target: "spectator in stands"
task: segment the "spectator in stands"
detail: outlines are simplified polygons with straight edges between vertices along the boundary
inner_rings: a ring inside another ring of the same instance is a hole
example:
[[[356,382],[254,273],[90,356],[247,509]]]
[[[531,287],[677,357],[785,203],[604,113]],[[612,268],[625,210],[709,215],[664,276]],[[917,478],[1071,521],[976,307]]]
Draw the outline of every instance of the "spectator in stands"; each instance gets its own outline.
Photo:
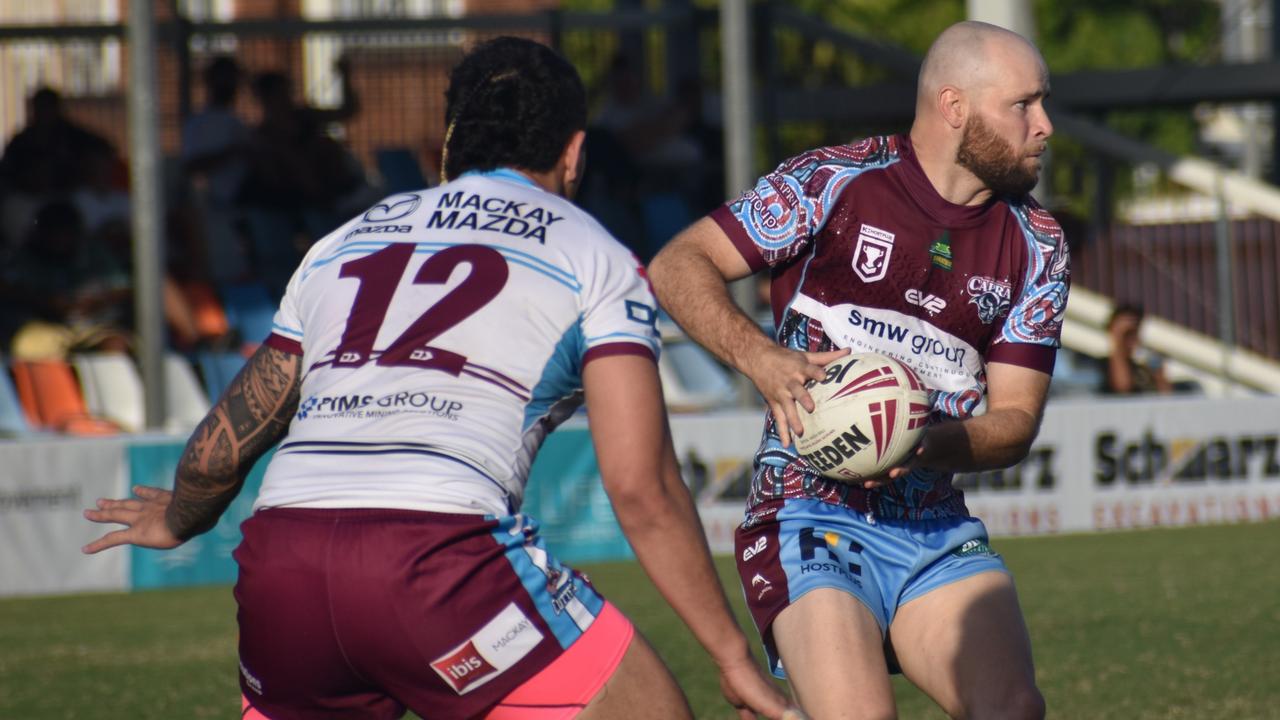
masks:
[[[248,168],[250,153],[250,130],[235,112],[235,103],[243,78],[243,72],[238,62],[230,56],[220,54],[206,66],[203,75],[206,103],[202,110],[192,115],[183,126],[181,156],[185,174],[193,181],[194,195],[179,211],[191,233],[202,240],[196,254],[204,257],[208,279],[218,284],[242,280],[248,275],[247,253],[238,224],[237,202]]]
[[[274,296],[279,297],[304,248],[337,225],[342,220],[377,201],[356,158],[326,132],[330,124],[350,119],[359,109],[358,97],[350,80],[350,64],[344,59],[336,64],[343,86],[343,104],[332,111],[295,103],[290,80],[279,71],[259,74],[252,85],[261,110],[261,121],[251,135],[248,171],[240,193],[256,270]]]
[[[24,244],[0,277],[0,335],[17,359],[61,359],[75,352],[122,352],[130,349],[133,323],[132,262],[128,216],[101,219],[90,229],[76,201],[55,201],[42,206]],[[190,305],[170,275],[166,274],[162,287],[163,311],[173,346],[187,349],[203,341],[212,342],[217,338],[201,336]],[[127,206],[128,196],[117,199]]]
[[[106,145],[88,148],[81,158],[83,183],[70,194],[69,198],[80,214],[86,233],[92,238],[107,238],[108,242],[128,244],[131,207],[127,185],[123,182],[125,172],[122,160],[111,147]]]
[[[59,359],[77,351],[126,351],[129,345],[129,335],[125,329],[131,296],[127,274],[104,244],[89,240],[79,211],[71,202],[57,201],[41,207],[21,249],[13,260],[5,266],[0,284],[0,296],[3,300],[3,323],[13,332],[10,350],[13,357],[26,360]]]
[[[358,96],[351,82],[349,61],[342,59],[336,64],[343,86],[343,102],[340,107],[330,110],[294,103],[290,79],[281,73],[269,72],[259,75],[254,82],[254,91],[261,108],[262,118],[253,135],[249,175],[242,195],[245,199],[291,210],[332,210],[349,195],[360,191],[366,183],[363,170],[345,148],[327,133],[329,124],[349,120],[359,109]]]
[[[16,250],[16,245],[22,243],[38,209],[48,200],[67,195],[83,183],[82,158],[92,150],[111,150],[107,140],[75,123],[66,117],[59,92],[43,86],[33,94],[30,100],[28,125],[9,141],[0,160],[0,187],[5,195],[0,220],[9,250]]]
[[[1145,314],[1143,308],[1134,304],[1121,304],[1116,306],[1108,322],[1107,329],[1110,342],[1110,352],[1104,369],[1102,393],[1113,395],[1144,394],[1154,393],[1165,394],[1173,392],[1173,386],[1167,378],[1160,357],[1144,352],[1140,345],[1140,330]]]
[[[671,99],[663,102],[646,92],[640,75],[627,56],[619,54],[614,60],[608,77],[609,83],[597,109],[593,125],[612,134],[631,156],[631,160],[647,176],[643,179],[652,187],[666,189],[686,181],[689,176],[696,174],[704,159],[702,147],[694,134],[695,123],[701,121],[701,92],[696,80],[686,80]]]
[[[230,56],[220,55],[212,60],[205,69],[203,76],[206,96],[206,107],[188,118],[182,129],[182,160],[187,173],[203,181],[207,200],[220,206],[231,206],[237,198],[246,170],[249,145],[249,129],[237,115],[234,107],[243,74],[238,62]]]

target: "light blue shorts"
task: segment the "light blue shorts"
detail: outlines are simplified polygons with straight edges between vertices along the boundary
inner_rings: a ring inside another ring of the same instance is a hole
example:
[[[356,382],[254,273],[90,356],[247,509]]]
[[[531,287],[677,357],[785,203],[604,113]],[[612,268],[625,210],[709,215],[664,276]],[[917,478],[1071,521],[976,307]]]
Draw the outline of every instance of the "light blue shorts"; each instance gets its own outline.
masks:
[[[763,639],[773,673],[782,678],[770,624],[785,607],[813,589],[832,588],[852,594],[869,609],[879,625],[883,637],[900,606],[941,586],[987,571],[1008,571],[1001,557],[990,548],[986,528],[979,519],[961,517],[927,520],[898,520],[864,516],[841,506],[804,498],[785,500],[777,513],[747,529],[739,528],[736,534],[737,562],[747,602]]]

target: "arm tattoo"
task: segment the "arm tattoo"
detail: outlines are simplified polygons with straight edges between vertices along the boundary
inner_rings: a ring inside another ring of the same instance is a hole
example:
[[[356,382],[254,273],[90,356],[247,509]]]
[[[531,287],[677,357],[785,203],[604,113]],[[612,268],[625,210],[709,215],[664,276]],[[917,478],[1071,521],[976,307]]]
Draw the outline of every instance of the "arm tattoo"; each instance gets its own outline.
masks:
[[[298,406],[301,377],[301,357],[279,351],[264,345],[257,351],[231,383],[218,402],[196,429],[189,440],[177,470],[173,499],[167,510],[166,522],[176,537],[184,540],[211,529],[239,491],[255,462],[284,435]]]

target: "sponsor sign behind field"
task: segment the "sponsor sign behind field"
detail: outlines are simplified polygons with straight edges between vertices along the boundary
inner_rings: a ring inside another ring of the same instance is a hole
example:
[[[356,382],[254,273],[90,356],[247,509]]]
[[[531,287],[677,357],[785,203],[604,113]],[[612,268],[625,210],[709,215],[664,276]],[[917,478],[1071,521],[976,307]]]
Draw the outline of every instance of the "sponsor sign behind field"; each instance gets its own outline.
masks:
[[[134,589],[184,586],[234,582],[237,577],[237,565],[230,555],[241,541],[240,524],[252,515],[252,508],[272,453],[268,452],[255,466],[249,474],[239,494],[213,529],[188,541],[176,549],[163,551],[134,547],[128,549],[131,559],[131,585]],[[183,450],[183,444],[136,444],[127,448],[130,484],[172,488],[175,471]]]

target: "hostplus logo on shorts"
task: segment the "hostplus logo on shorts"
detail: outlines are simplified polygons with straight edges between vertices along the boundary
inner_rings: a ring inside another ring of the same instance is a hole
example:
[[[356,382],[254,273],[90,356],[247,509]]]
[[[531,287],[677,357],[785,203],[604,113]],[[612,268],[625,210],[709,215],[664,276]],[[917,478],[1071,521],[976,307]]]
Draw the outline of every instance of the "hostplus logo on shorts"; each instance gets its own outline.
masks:
[[[311,395],[300,403],[296,416],[299,421],[314,419],[368,419],[401,414],[429,415],[456,422],[465,406],[462,402],[424,391],[401,391],[378,397],[371,395]]]
[[[817,535],[814,527],[805,527],[800,529],[798,536],[801,558],[800,573],[804,574],[813,573],[835,573],[842,576],[860,586],[861,566],[853,561],[845,562],[841,556],[841,537],[835,531],[827,531]],[[847,546],[847,552],[853,555],[859,555],[864,548],[856,541],[850,540]],[[825,560],[817,558],[818,550],[823,552]]]

